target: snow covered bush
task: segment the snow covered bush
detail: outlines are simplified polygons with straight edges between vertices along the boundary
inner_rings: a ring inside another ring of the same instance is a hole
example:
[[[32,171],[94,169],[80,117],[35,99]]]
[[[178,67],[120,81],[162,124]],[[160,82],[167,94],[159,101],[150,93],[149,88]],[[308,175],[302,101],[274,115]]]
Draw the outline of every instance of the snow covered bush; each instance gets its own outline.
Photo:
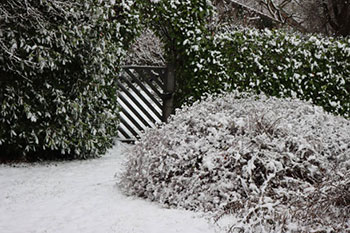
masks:
[[[116,133],[118,123],[115,79],[121,57],[134,37],[137,29],[137,17],[134,13],[130,1],[118,1],[84,0],[64,1],[4,0],[0,5],[0,154],[0,159],[34,159],[38,156],[47,157],[85,158],[95,156],[104,152],[112,143],[112,138]]]
[[[317,229],[338,231],[350,226],[349,216],[350,212],[349,194],[350,150],[350,121],[324,112],[322,108],[296,99],[279,99],[271,97],[234,93],[217,98],[211,97],[190,107],[186,107],[176,113],[168,123],[147,131],[128,153],[129,158],[124,172],[120,176],[119,185],[126,194],[134,195],[154,201],[170,207],[178,207],[192,210],[213,211],[217,216],[218,223],[225,218],[230,218],[227,230],[234,232],[312,232]],[[320,208],[317,215],[311,214],[311,210]]]
[[[182,1],[174,0],[160,0],[158,1],[139,1],[138,5],[140,13],[141,21],[159,37],[164,45],[165,62],[174,64],[175,68],[176,82],[177,87],[175,95],[175,104],[177,108],[184,103],[192,102],[195,100],[200,99],[203,93],[212,92],[217,92],[222,89],[223,81],[226,77],[221,54],[208,27],[208,22],[215,12],[210,0],[186,0]]]
[[[262,92],[270,96],[287,97],[291,97],[295,96],[300,99],[306,100],[310,100],[315,104],[321,106],[327,111],[350,118],[350,38],[339,38],[323,37],[315,35],[305,35],[291,34],[276,30],[272,31],[268,30],[260,31],[252,29],[231,29],[222,33],[218,33],[216,37],[217,42],[220,46],[222,54],[227,58],[227,73],[231,80],[228,84],[233,90]]]

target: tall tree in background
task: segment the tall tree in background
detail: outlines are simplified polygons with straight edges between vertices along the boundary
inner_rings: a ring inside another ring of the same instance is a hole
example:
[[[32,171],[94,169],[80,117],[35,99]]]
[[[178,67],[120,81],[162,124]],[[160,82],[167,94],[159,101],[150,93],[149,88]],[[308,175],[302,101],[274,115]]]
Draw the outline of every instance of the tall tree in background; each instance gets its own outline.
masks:
[[[258,0],[268,11],[276,19],[302,31],[309,32],[323,33],[327,35],[344,36],[350,35],[350,0],[299,0],[301,1],[293,0],[284,0],[280,1],[276,0]]]
[[[314,26],[315,31],[324,33],[328,35],[342,36],[346,36],[350,35],[350,0],[313,0],[308,2],[305,7],[305,15],[308,22],[310,26]]]
[[[342,36],[346,36],[350,35],[350,0],[214,0],[213,3],[217,6],[219,14],[223,13],[227,15],[232,14],[238,8],[245,8],[245,12],[257,11],[262,16],[267,16],[275,21],[293,28],[299,31],[304,32],[322,33],[327,35]],[[225,5],[225,11],[220,10],[219,8],[223,9]]]

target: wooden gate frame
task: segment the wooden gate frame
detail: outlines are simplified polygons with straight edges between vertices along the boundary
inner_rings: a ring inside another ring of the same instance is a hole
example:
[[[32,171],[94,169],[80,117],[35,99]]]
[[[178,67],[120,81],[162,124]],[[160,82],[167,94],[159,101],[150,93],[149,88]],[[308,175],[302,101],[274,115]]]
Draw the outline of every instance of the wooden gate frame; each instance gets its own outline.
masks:
[[[120,122],[132,135],[128,134],[120,125],[118,129],[118,134],[123,135],[124,139],[119,136],[119,140],[124,141],[133,141],[141,135],[136,131],[142,131],[146,128],[140,125],[138,121],[147,127],[151,127],[153,126],[142,117],[146,116],[155,124],[157,120],[148,112],[144,105],[146,105],[148,110],[152,111],[154,115],[158,117],[160,121],[165,122],[172,113],[174,108],[175,79],[174,66],[168,65],[165,67],[151,66],[122,66],[123,73],[118,77],[117,84],[119,89],[118,94],[118,101],[120,103],[120,111],[124,116],[120,115]],[[155,110],[154,104],[161,109],[161,114]],[[137,98],[142,99],[143,105],[138,102]],[[127,107],[131,111],[129,111],[121,106],[122,104]],[[152,101],[148,101],[146,97],[150,98]],[[123,95],[123,94],[129,98],[127,100]],[[137,111],[136,106],[141,112]],[[159,100],[154,96],[156,94]],[[137,120],[132,115],[136,116]],[[142,90],[143,94],[141,93],[140,89]],[[132,125],[129,124],[130,121]]]

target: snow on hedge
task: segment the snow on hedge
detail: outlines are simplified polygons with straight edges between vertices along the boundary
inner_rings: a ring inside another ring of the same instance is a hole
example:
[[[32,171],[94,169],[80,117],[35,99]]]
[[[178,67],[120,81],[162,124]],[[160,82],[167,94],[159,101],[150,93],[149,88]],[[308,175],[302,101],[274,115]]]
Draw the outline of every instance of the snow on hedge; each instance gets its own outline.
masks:
[[[279,30],[260,30],[245,28],[228,28],[217,34],[215,38],[221,49],[221,53],[227,59],[226,68],[227,75],[231,78],[227,84],[231,89],[235,90],[262,93],[272,96],[283,97],[295,97],[307,101],[311,100],[315,104],[323,107],[326,111],[349,118],[350,116],[350,97],[349,92],[350,78],[350,38],[341,38],[325,37],[318,35],[290,33]]]
[[[326,113],[320,108],[309,103],[294,99],[281,99],[233,93],[218,98],[212,97],[178,111],[169,123],[147,131],[129,152],[129,157],[125,170],[120,176],[119,184],[126,194],[134,195],[158,202],[166,206],[205,211],[212,211],[218,215],[218,221],[229,216],[229,231],[234,232],[294,232],[310,232],[318,229],[338,231],[350,226],[350,222],[347,217],[350,213],[350,121]]]
[[[0,160],[30,160],[65,158],[69,159],[95,157],[105,153],[113,144],[113,139],[116,135],[119,119],[116,95],[117,87],[116,81],[117,73],[121,58],[125,55],[130,43],[138,33],[139,23],[137,13],[133,10],[133,1],[85,0],[63,1],[59,0],[41,1],[33,0],[5,0],[0,3],[0,139]]]

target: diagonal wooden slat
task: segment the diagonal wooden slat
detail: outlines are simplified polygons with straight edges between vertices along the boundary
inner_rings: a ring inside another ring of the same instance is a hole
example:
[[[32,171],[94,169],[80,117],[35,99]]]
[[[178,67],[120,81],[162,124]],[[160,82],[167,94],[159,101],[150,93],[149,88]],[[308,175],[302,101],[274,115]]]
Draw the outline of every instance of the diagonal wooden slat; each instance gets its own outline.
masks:
[[[122,124],[122,121],[120,125],[119,124],[118,132],[122,134],[123,136],[123,137],[128,138],[131,136],[124,130],[122,126],[124,126],[124,124]],[[124,118],[123,121],[125,121]]]
[[[152,90],[153,91],[161,98],[162,98],[162,94],[157,87],[153,84],[152,83],[149,79],[143,79],[143,81],[145,81]],[[140,75],[141,78],[143,74],[138,70],[134,70]]]
[[[151,77],[152,75],[155,76],[153,80],[155,81],[153,82],[156,82],[159,87],[163,89],[164,85],[164,78],[162,76],[166,75],[165,74],[164,72],[158,73],[156,73],[152,70],[145,70],[145,72],[149,74]]]
[[[128,125],[132,127],[132,125],[134,129],[136,132],[136,128],[139,132],[142,132],[144,129],[144,127],[140,125],[138,121],[134,118],[124,109],[123,108],[122,112],[125,116],[123,117],[122,115],[121,117],[123,120],[128,121]],[[146,127],[150,127],[149,125]],[[136,136],[138,135],[133,135]]]
[[[172,111],[172,106],[174,87],[173,72],[169,72],[169,68],[165,67],[145,66],[122,66],[122,73],[117,81],[117,84],[119,88],[118,97],[118,101],[121,110],[120,117],[120,124],[118,129],[118,133],[122,140],[131,142],[134,138],[139,138],[140,134],[148,127],[154,127],[157,122],[165,121]]]
[[[121,83],[118,79],[117,84],[117,85],[121,86],[125,83],[127,87],[129,87],[146,105],[160,120],[162,116],[157,110],[145,97],[129,80],[122,75],[121,77],[120,75],[120,79],[123,83]]]
[[[134,96],[127,91],[125,87],[121,86],[120,88],[124,91],[123,93],[127,95],[130,100],[131,100],[133,104],[132,104],[120,93],[118,96],[121,101],[137,116],[137,118],[141,120],[143,124],[144,124],[147,126],[151,126],[144,118],[136,109],[135,106],[136,106],[140,109],[142,113],[146,115],[148,119],[152,121],[154,124],[156,121],[156,119],[150,115],[146,109],[136,100]],[[122,110],[123,112],[123,109]]]
[[[128,135],[129,137],[127,138],[131,138],[131,136],[135,137],[136,138],[137,138],[139,134],[135,131],[133,127],[132,127],[127,123],[125,119],[121,118],[120,121],[132,134],[132,135]]]
[[[158,71],[151,69],[134,68],[136,69],[138,73],[141,73],[149,78],[151,82],[155,82],[161,90],[164,86],[164,77],[161,77],[165,75],[165,70],[158,70]]]
[[[133,74],[128,70],[125,70],[126,72],[132,79],[142,90],[143,91],[145,92],[148,97],[150,97],[159,108],[162,108],[162,104],[158,102],[160,101],[158,100],[157,100],[154,96],[142,82]]]

